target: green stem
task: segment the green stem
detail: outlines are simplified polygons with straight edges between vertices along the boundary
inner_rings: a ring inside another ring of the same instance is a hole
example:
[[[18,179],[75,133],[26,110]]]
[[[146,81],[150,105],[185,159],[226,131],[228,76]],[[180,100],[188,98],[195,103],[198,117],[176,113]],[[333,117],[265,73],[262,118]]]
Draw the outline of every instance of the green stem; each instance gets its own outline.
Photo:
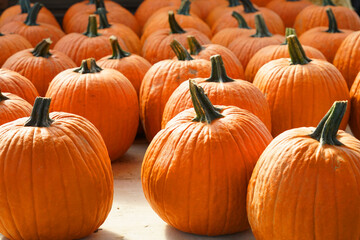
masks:
[[[341,33],[343,32],[338,29],[338,28],[336,19],[333,12],[331,8],[327,8],[326,11],[328,17],[329,23],[329,29],[325,32],[332,33]]]
[[[116,36],[112,35],[110,38],[110,42],[112,47],[112,52],[113,50],[112,56],[108,59],[121,59],[127,57],[128,57],[132,54],[129,52],[127,52],[122,49],[118,42],[118,40]]]
[[[190,54],[193,55],[198,55],[203,49],[204,51],[204,47],[201,46],[201,45],[194,36],[189,36],[191,35],[187,36],[188,46],[189,44]]]
[[[53,121],[55,120],[50,119],[49,114],[49,107],[51,102],[51,98],[36,97],[30,118],[25,122],[24,126],[29,127],[50,127]]]
[[[296,65],[298,64],[303,65],[307,64],[312,61],[312,60],[307,57],[303,48],[297,37],[295,35],[291,35],[287,37],[288,43],[289,54],[291,59],[291,65]]]
[[[244,7],[244,12],[247,13],[251,13],[258,12],[259,10],[255,8],[250,0],[241,0],[242,3]]]
[[[194,60],[184,47],[184,46],[180,44],[177,40],[174,39],[170,44],[170,45],[172,49],[175,53],[178,59],[178,60],[183,61],[187,61]]]
[[[219,83],[234,82],[234,81],[232,78],[228,77],[225,69],[223,61],[221,55],[215,55],[210,57],[211,65],[211,74],[210,78],[206,79],[207,82],[215,82]]]
[[[28,13],[31,8],[30,3],[30,1],[28,0],[19,0],[19,4],[21,9],[21,14]]]
[[[95,4],[96,12],[95,10],[94,14],[98,14],[98,9],[101,8],[105,9],[106,14],[107,12],[105,6],[105,4],[103,0],[95,0]]]
[[[240,4],[239,0],[228,0],[229,2],[228,8],[229,7],[235,7],[240,5]]]
[[[34,48],[32,52],[33,56],[38,57],[40,57],[49,58],[52,54],[49,52],[50,46],[52,43],[51,39],[49,38],[42,40],[41,42],[37,44],[35,48]]]
[[[33,6],[30,10],[24,23],[29,26],[34,26],[39,25],[36,22],[38,15],[39,12],[44,5],[37,2]]]
[[[4,34],[0,32],[0,36],[4,36]]]
[[[322,119],[313,133],[309,135],[312,138],[320,142],[322,146],[326,144],[338,146],[344,145],[335,137],[337,137],[337,133],[341,122],[346,111],[347,105],[347,101],[336,101],[332,106],[323,119]]]
[[[105,9],[103,8],[99,8],[98,10],[97,8],[97,13],[99,16],[99,29],[104,29],[109,28],[111,27],[111,23],[110,25],[107,18],[107,13]]]
[[[284,43],[280,44],[282,45],[286,45],[288,44],[287,39],[288,36],[292,35],[296,35],[296,32],[294,28],[286,28],[285,35],[285,39]]]
[[[102,70],[96,63],[95,59],[94,58],[91,58],[83,60],[82,61],[80,68],[75,69],[74,72],[80,73],[82,74],[97,73],[102,71]]]
[[[233,11],[232,14],[232,16],[236,19],[238,23],[238,27],[240,28],[247,29],[251,29],[248,25],[246,21],[243,17],[242,15],[235,11]]]
[[[1,89],[0,92],[0,102],[3,101],[10,99],[9,98],[2,94]]]
[[[177,22],[175,18],[174,13],[173,11],[169,11],[168,14],[168,19],[171,31],[171,34],[176,34],[185,33],[185,32],[180,26]]]
[[[84,35],[91,38],[92,37],[96,37],[102,35],[97,32],[97,22],[96,15],[89,15],[87,30],[83,35]]]
[[[251,37],[256,37],[260,38],[265,37],[271,37],[272,35],[269,31],[266,24],[264,19],[262,15],[260,14],[256,14],[255,17],[255,22],[256,32],[253,36],[252,34]]]
[[[95,0],[89,0],[89,3],[87,4],[95,4]]]
[[[196,114],[196,116],[193,120],[193,121],[202,122],[206,122],[210,124],[215,120],[224,117],[221,113],[220,114],[221,109],[214,107],[204,92],[203,88],[197,85],[195,81],[190,79],[189,82],[189,87],[192,100]]]
[[[337,6],[331,1],[333,0],[323,0],[323,6]]]
[[[177,12],[177,13],[181,15],[185,15],[189,16],[190,14],[190,9],[191,1],[189,0],[182,0],[181,3],[181,4]]]

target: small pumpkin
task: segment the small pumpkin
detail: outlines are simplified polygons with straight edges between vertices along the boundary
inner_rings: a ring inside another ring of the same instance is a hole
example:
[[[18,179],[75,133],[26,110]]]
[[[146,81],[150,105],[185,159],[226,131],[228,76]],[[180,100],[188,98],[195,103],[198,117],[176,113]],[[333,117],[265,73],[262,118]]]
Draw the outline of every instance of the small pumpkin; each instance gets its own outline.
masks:
[[[16,34],[4,34],[0,33],[0,47],[1,51],[0,60],[0,66],[2,66],[7,59],[15,53],[28,48],[31,48],[32,46],[30,42],[20,35]]]
[[[26,117],[30,116],[32,108],[32,105],[25,100],[21,98],[14,94],[10,93],[1,92],[1,89],[0,91],[0,125],[13,121],[19,118]]]

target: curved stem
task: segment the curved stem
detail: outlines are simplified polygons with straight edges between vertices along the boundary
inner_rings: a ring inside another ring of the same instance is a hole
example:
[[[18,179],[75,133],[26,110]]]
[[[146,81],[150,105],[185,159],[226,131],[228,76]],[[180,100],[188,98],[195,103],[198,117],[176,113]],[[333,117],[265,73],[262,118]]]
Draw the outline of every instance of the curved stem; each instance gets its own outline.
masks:
[[[295,65],[298,64],[303,65],[307,64],[312,61],[312,60],[307,57],[303,48],[297,37],[295,35],[291,35],[287,37],[288,43],[288,47],[291,60],[291,65]]]
[[[210,78],[206,79],[207,82],[216,82],[221,83],[232,82],[234,81],[232,78],[228,77],[225,69],[223,61],[221,55],[214,55],[213,57],[212,55],[210,59],[211,63],[211,74]]]
[[[171,34],[185,33],[185,32],[180,26],[177,22],[175,18],[174,13],[173,11],[169,11],[168,14],[168,19],[171,31]]]
[[[49,107],[51,102],[51,98],[36,97],[30,118],[25,122],[24,126],[29,127],[50,127],[54,120],[50,119],[49,114]]]
[[[329,29],[325,32],[332,33],[341,33],[343,32],[338,29],[338,28],[336,19],[333,12],[331,8],[327,8],[326,11],[328,17],[329,23]]]
[[[247,13],[251,13],[258,12],[259,10],[255,8],[250,0],[241,0],[242,3],[244,7],[244,12]]]
[[[288,44],[287,39],[288,36],[292,35],[296,35],[296,32],[294,28],[286,28],[285,35],[285,39],[284,43],[280,44],[282,45],[286,45]]]
[[[36,57],[40,57],[49,58],[52,54],[48,51],[50,50],[50,46],[52,43],[51,39],[49,38],[43,40],[39,43],[38,43],[31,53]]]
[[[194,121],[201,122],[206,122],[210,125],[216,119],[224,117],[221,113],[220,114],[221,109],[214,107],[204,92],[203,88],[197,85],[195,81],[193,80],[189,80],[189,86],[191,97],[194,107],[196,113],[196,117],[192,120]]]
[[[323,0],[323,6],[337,6],[331,1],[333,0]]]
[[[240,4],[239,0],[228,0],[229,2],[228,8],[229,7],[235,7],[240,5]]]
[[[181,4],[177,12],[177,13],[181,15],[185,15],[189,16],[190,14],[190,9],[191,1],[189,0],[182,0],[181,3]]]
[[[339,146],[343,145],[336,137],[341,122],[346,111],[347,105],[347,101],[336,101],[325,116],[320,122],[314,132],[311,134],[309,136],[318,141],[322,144],[320,145],[326,145],[324,144]]]
[[[107,17],[107,13],[105,9],[106,8],[99,8],[98,10],[97,8],[97,13],[99,16],[99,29],[103,29],[110,28],[111,26],[108,21]]]
[[[178,60],[183,61],[189,61],[194,59],[191,56],[184,47],[184,46],[180,44],[177,40],[174,39],[170,44],[170,45],[172,49],[175,53],[178,59]]]
[[[9,98],[2,94],[1,89],[0,92],[0,102],[3,101],[10,99]]]
[[[88,37],[96,37],[101,35],[97,32],[97,22],[96,15],[89,15],[88,25],[87,27],[87,31],[84,33],[82,34]]]
[[[94,58],[91,58],[83,60],[82,61],[80,68],[75,69],[74,72],[80,73],[82,74],[97,73],[102,71],[102,70],[96,63],[95,59]]]
[[[31,8],[30,3],[30,1],[28,0],[19,0],[19,4],[21,9],[21,14],[28,13]]]
[[[260,14],[256,14],[255,17],[255,22],[256,32],[253,36],[252,34],[251,37],[256,37],[260,38],[265,37],[271,37],[272,35],[269,31],[267,27],[264,19],[262,15]]]
[[[33,6],[30,10],[26,19],[24,23],[29,26],[33,26],[38,25],[36,22],[38,15],[39,12],[44,5],[37,2]]]
[[[241,28],[247,29],[251,29],[248,25],[246,21],[241,14],[235,11],[233,11],[232,14],[232,16],[236,19],[238,23],[238,27]]]
[[[122,49],[118,42],[118,40],[116,36],[112,35],[109,39],[112,47],[112,52],[113,50],[112,56],[108,59],[121,59],[129,56],[132,54],[129,52],[127,52]]]
[[[204,49],[194,36],[187,36],[188,46],[189,44],[190,54],[193,55],[197,55]]]

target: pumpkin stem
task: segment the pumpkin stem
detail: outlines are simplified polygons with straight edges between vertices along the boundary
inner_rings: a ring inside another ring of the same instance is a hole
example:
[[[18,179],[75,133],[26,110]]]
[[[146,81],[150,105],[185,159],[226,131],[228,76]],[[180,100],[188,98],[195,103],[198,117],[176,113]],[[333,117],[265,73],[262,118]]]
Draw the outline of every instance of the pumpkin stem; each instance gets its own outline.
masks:
[[[285,1],[292,2],[296,2],[301,0],[287,0]]]
[[[199,86],[198,86],[194,80],[190,79],[189,82],[189,86],[191,97],[194,107],[196,113],[196,117],[192,120],[194,121],[201,122],[206,122],[210,125],[216,119],[224,117],[220,112],[222,110],[213,106],[213,105],[208,98],[203,89]]]
[[[243,17],[242,15],[235,11],[233,11],[232,14],[232,16],[236,19],[238,23],[238,27],[241,28],[247,29],[251,29],[248,25],[246,21]]]
[[[325,116],[320,122],[314,132],[312,134],[308,135],[314,139],[315,139],[321,143],[321,145],[326,145],[324,144],[339,146],[343,145],[336,137],[341,122],[346,111],[347,105],[347,101],[336,101]]]
[[[39,25],[36,22],[38,15],[39,12],[44,5],[37,2],[34,5],[30,10],[24,23],[29,26],[34,26]]]
[[[31,8],[30,3],[30,1],[28,0],[19,0],[19,3],[18,3],[20,6],[21,10],[21,14],[28,13]]]
[[[259,10],[255,8],[250,0],[241,0],[242,3],[244,7],[244,12],[247,13],[251,13],[258,12]]]
[[[229,2],[229,6],[227,7],[235,7],[240,5],[240,4],[239,0],[228,0]]]
[[[327,8],[326,11],[328,17],[329,23],[329,29],[325,32],[332,33],[341,33],[343,32],[338,29],[338,28],[336,19],[333,12],[331,8]]]
[[[211,65],[211,74],[210,78],[206,79],[207,82],[213,82],[222,83],[231,82],[235,81],[232,78],[228,77],[225,69],[223,61],[221,55],[215,55],[210,57]]]
[[[331,1],[333,0],[323,0],[323,6],[337,6]]]
[[[74,72],[80,73],[82,74],[97,73],[102,71],[103,69],[100,68],[96,63],[95,59],[94,58],[90,58],[88,59],[82,60],[82,62],[80,68],[75,69]]]
[[[178,60],[183,61],[187,61],[194,60],[189,53],[184,47],[183,45],[178,42],[178,41],[174,39],[170,44],[170,45],[172,49],[175,53],[178,59]]]
[[[191,1],[189,0],[182,0],[181,3],[181,4],[177,12],[177,13],[181,15],[185,15],[189,16],[190,14],[190,9]]]
[[[50,46],[52,43],[51,39],[49,38],[45,39],[44,39],[39,43],[36,46],[31,52],[35,57],[40,57],[49,58],[52,54],[49,52]]]
[[[265,37],[271,37],[272,35],[269,31],[266,24],[264,19],[262,15],[260,14],[256,14],[255,17],[255,22],[256,32],[253,36],[252,34],[251,37],[256,37],[260,38]]]
[[[29,127],[50,127],[53,121],[55,120],[50,119],[49,114],[49,107],[51,102],[51,98],[36,97],[30,118],[25,122],[24,126]]]
[[[0,36],[4,36],[4,34],[0,32]]]
[[[89,0],[89,1],[88,5],[93,4],[95,4],[95,0]]]
[[[113,50],[112,56],[108,59],[121,59],[127,57],[128,57],[132,54],[129,52],[127,52],[123,50],[119,44],[118,40],[116,36],[112,35],[109,39],[112,47],[112,52]]]
[[[307,64],[312,61],[312,60],[307,57],[303,48],[296,35],[291,35],[287,37],[289,53],[291,60],[291,65],[294,65],[298,64],[303,65]]]
[[[99,8],[98,10],[97,8],[97,13],[99,16],[99,25],[98,29],[104,29],[109,28],[111,27],[111,23],[110,25],[107,18],[107,13],[105,9],[103,8]]]
[[[87,31],[84,33],[82,34],[84,35],[91,38],[92,37],[96,37],[101,35],[97,32],[97,22],[96,15],[89,15],[88,22]]]
[[[10,99],[9,98],[2,94],[1,89],[0,92],[0,102],[3,101]]]
[[[189,44],[190,54],[193,55],[197,55],[204,49],[194,36],[187,36],[188,46]]]
[[[173,11],[169,11],[168,14],[168,19],[171,31],[171,34],[185,33],[185,32],[180,26],[177,22],[175,18],[174,13]]]
[[[95,0],[95,4],[96,12],[95,10],[94,14],[98,14],[98,12],[99,8],[103,8],[105,11],[107,13],[104,2],[103,0]]]
[[[284,43],[280,44],[282,45],[286,45],[288,44],[287,37],[291,35],[296,35],[296,32],[294,28],[286,28],[285,35],[285,39]]]

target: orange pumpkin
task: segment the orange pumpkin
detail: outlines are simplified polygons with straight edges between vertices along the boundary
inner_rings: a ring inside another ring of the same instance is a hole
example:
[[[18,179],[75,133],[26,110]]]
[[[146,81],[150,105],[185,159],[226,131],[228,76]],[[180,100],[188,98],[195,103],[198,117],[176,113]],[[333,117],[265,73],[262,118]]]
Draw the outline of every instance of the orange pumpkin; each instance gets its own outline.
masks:
[[[228,76],[225,69],[225,65],[220,55],[215,55],[210,58],[212,67],[210,78],[200,78],[192,79],[195,81],[203,88],[211,102],[218,105],[233,106],[248,110],[259,118],[267,127],[271,131],[271,123],[270,110],[266,99],[261,91],[248,82],[241,80],[235,80],[229,77]],[[192,107],[191,97],[189,91],[189,82],[185,81],[174,91],[167,102],[163,113],[162,122],[162,128],[164,128],[167,123],[178,114],[184,110]]]
[[[21,118],[0,126],[0,139],[1,145],[0,158],[1,172],[6,173],[1,175],[1,184],[0,188],[1,196],[0,207],[2,211],[0,218],[0,233],[11,239],[80,239],[93,233],[105,220],[111,209],[113,198],[113,176],[110,162],[105,145],[98,131],[87,119],[70,113],[54,112],[49,115],[50,99],[37,98],[30,118]]]
[[[31,48],[32,46],[30,42],[20,35],[16,34],[4,34],[0,33],[0,47],[1,51],[0,62],[0,66],[2,66],[7,59],[15,53],[28,48]]]
[[[220,5],[224,5],[224,6],[228,5],[228,1],[224,0],[192,0],[192,6],[197,7],[195,8],[199,10],[199,12],[197,15],[202,19],[206,19],[208,15],[212,10]]]
[[[289,130],[275,138],[267,147],[259,159],[255,167],[248,186],[247,205],[247,212],[252,231],[256,239],[270,240],[279,239],[324,239],[330,240],[341,239],[360,239],[360,209],[358,204],[360,200],[360,160],[360,142],[349,134],[343,131],[338,131],[339,126],[346,109],[346,102],[336,102],[317,127],[303,127]]]
[[[266,97],[270,107],[272,123],[272,135],[276,136],[288,129],[304,126],[315,126],[330,107],[334,101],[349,99],[349,92],[347,88],[346,83],[340,72],[331,64],[326,61],[314,59],[312,60],[307,57],[297,38],[292,35],[287,37],[290,59],[284,58],[274,60],[262,66],[256,75],[253,84],[261,90]],[[340,128],[345,129],[348,119],[350,111],[347,111]]]
[[[15,94],[2,92],[0,90],[0,125],[13,121],[19,118],[26,117],[30,116],[32,108],[32,105],[25,100],[21,98],[16,95]]]
[[[77,114],[84,117],[92,122],[100,132],[106,144],[111,160],[114,160],[122,156],[132,144],[137,132],[139,117],[138,98],[135,90],[131,83],[124,75],[117,71],[112,69],[101,69],[96,63],[94,59],[83,60],[80,68],[66,70],[57,75],[52,81],[46,94],[47,97],[51,97],[53,101],[51,109],[54,111],[62,111]]]
[[[208,60],[198,59],[194,60],[182,45],[174,39],[171,46],[178,59],[170,60],[164,60],[157,63],[152,66],[145,75],[142,82],[140,90],[140,116],[143,128],[144,128],[146,136],[149,141],[155,136],[157,132],[161,130],[162,115],[167,101],[173,92],[182,82],[194,77],[206,77],[210,75],[211,69],[211,65]]]
[[[351,130],[351,131],[356,138],[360,139],[360,74],[358,74],[350,90],[351,110],[350,116],[349,123]]]
[[[43,39],[34,49],[27,49],[19,52],[8,58],[3,67],[14,71],[19,73],[24,76],[32,82],[38,91],[41,96],[44,96],[51,81],[57,74],[67,69],[76,67],[76,64],[66,55],[64,53],[53,50],[50,51],[50,46],[53,42],[49,39]]]
[[[208,15],[206,19],[207,24],[211,27],[212,27],[219,18],[225,14],[230,14],[235,11],[237,12],[241,12],[242,8],[241,4],[239,0],[228,0],[229,4],[225,6],[226,5],[221,5],[213,9]]]
[[[214,236],[238,232],[249,228],[246,212],[246,194],[247,186],[253,168],[258,158],[273,138],[264,124],[254,115],[248,111],[234,106],[213,106],[202,89],[193,83],[190,87],[194,108],[183,111],[170,121],[162,131],[158,133],[150,144],[144,157],[141,172],[142,185],[145,197],[155,212],[168,224],[182,231],[197,234]]]

